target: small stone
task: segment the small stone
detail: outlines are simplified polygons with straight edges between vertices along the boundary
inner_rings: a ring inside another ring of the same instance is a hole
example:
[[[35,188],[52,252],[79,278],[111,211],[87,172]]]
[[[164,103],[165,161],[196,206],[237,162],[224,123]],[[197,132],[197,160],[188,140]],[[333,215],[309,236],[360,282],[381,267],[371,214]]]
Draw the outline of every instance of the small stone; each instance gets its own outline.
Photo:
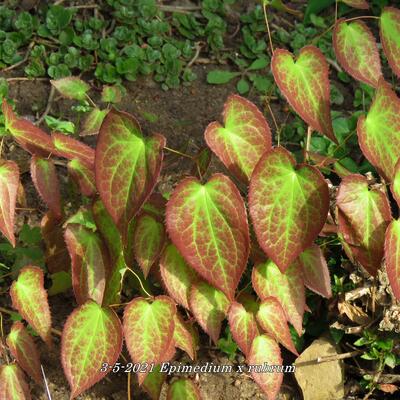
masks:
[[[241,382],[238,378],[236,381],[235,379],[234,386],[237,387],[241,385]]]

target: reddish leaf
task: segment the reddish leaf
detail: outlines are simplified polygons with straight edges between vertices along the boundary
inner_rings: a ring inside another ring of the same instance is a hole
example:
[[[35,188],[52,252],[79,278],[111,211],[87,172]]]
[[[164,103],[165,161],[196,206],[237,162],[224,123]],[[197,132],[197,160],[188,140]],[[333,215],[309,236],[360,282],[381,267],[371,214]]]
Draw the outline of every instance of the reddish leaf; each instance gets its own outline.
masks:
[[[98,235],[81,225],[75,224],[69,224],[65,231],[65,239],[72,263],[72,283],[75,296],[77,303],[81,304],[90,299],[94,300],[100,305],[102,304],[106,283],[106,278],[109,271],[109,257],[103,242]]]
[[[204,282],[199,282],[193,285],[192,285],[189,302],[191,311],[199,324],[202,328],[211,338],[214,341],[215,345],[218,341],[220,333],[222,321],[224,320],[229,308],[229,301],[224,293]]]
[[[2,108],[5,120],[5,127],[11,134],[21,147],[32,154],[35,154],[39,156],[48,157],[49,154],[54,153],[55,150],[50,136],[29,121],[24,119],[18,118],[10,106],[5,99],[3,99]]]
[[[163,384],[167,376],[165,373],[160,372],[160,366],[158,365],[148,374],[143,382],[142,387],[149,395],[152,400],[159,400]]]
[[[264,299],[260,306],[257,316],[257,320],[264,331],[273,338],[280,343],[290,351],[296,355],[299,355],[292,340],[285,313],[279,301],[274,297],[271,296]]]
[[[362,151],[369,161],[376,167],[378,171],[387,181],[391,182],[394,177],[395,169],[399,156],[398,150],[400,146],[400,115],[398,111],[400,108],[400,100],[392,89],[390,85],[381,78],[372,104],[367,115],[359,117],[357,125],[357,132],[360,146]]]
[[[283,272],[298,257],[300,253],[312,244],[323,227],[326,220],[329,208],[329,192],[327,184],[319,171],[314,167],[303,164],[297,165],[293,156],[281,146],[265,154],[255,168],[250,184],[249,195],[249,204],[250,212],[259,244],[265,252],[279,267]]]
[[[365,0],[340,0],[344,3],[351,7],[359,9],[368,9],[369,7],[368,2]]]
[[[390,7],[385,7],[382,12],[380,18],[380,36],[383,49],[388,61],[391,68],[396,75],[400,78],[400,68],[399,64],[400,56],[400,43],[399,39],[400,31],[400,11],[398,8]]]
[[[3,400],[30,400],[31,398],[29,387],[25,380],[25,376],[23,372],[17,364],[11,364],[7,365],[0,365],[0,398]]]
[[[190,177],[183,180],[175,189],[167,205],[166,220],[168,232],[173,242],[190,266],[194,268],[203,278],[222,291],[232,300],[236,289],[247,262],[249,251],[249,234],[247,218],[244,202],[238,190],[229,178],[221,174],[214,174],[206,184],[201,184],[196,178]]]
[[[82,130],[79,135],[82,136],[96,135],[99,131],[102,123],[105,117],[108,112],[108,110],[102,110],[98,108],[93,108],[87,115],[84,120]]]
[[[61,95],[67,98],[74,100],[78,100],[82,101],[86,100],[86,92],[91,88],[86,82],[82,80],[77,77],[66,77],[59,79],[50,81],[53,86],[59,91]]]
[[[396,165],[395,168],[395,172],[393,180],[390,188],[394,198],[399,206],[400,206],[400,157],[399,160]]]
[[[397,299],[400,299],[400,220],[393,220],[388,227],[386,231],[385,240],[385,251],[386,269],[392,291]]]
[[[138,122],[129,114],[111,110],[105,118],[100,130],[97,143],[95,162],[96,185],[103,203],[120,230],[125,234],[128,223],[134,217],[151,193],[157,181],[161,167],[163,155],[162,150],[165,144],[165,138],[160,135],[155,135],[149,138],[143,136]]]
[[[196,384],[192,380],[185,378],[181,378],[176,380],[169,386],[167,394],[167,400],[183,400],[181,399],[190,400],[201,400],[200,392]]]
[[[173,342],[174,324],[174,316],[176,313],[176,307],[173,301],[167,296],[158,296],[151,302],[147,299],[137,297],[130,302],[126,307],[124,312],[123,325],[125,340],[131,358],[134,363],[150,363],[158,364],[165,361],[165,355]],[[139,385],[142,384],[147,374],[147,372],[138,372]]]
[[[343,179],[340,185],[337,195],[337,205],[340,211],[338,215],[339,231],[343,236],[356,260],[374,277],[380,267],[384,251],[385,232],[388,225],[392,218],[389,202],[385,194],[380,189],[369,188],[367,180],[364,176],[353,174]]]
[[[265,372],[257,371],[257,367],[261,368],[266,366],[263,364],[266,363],[269,367],[282,365],[281,353],[278,344],[273,339],[266,335],[256,336],[251,347],[250,353],[247,359],[247,363],[251,366],[256,367],[250,372],[254,380],[261,388],[266,395],[268,400],[275,400],[279,392],[283,379],[283,373],[275,371],[273,372]]]
[[[12,356],[16,359],[18,363],[25,371],[29,375],[40,385],[41,385],[43,381],[41,373],[39,353],[32,337],[28,332],[24,325],[19,321],[15,321],[12,326],[6,342]]]
[[[14,224],[16,203],[19,184],[19,169],[16,163],[12,161],[0,160],[0,230],[7,239],[9,240],[13,247],[15,247]]]
[[[51,318],[46,291],[44,288],[44,275],[43,270],[38,267],[32,266],[26,266],[20,270],[18,279],[13,282],[10,289],[10,294],[13,306],[21,315],[33,328],[47,344],[52,345],[51,334]]]
[[[264,152],[270,149],[272,141],[270,128],[265,118],[255,105],[243,97],[236,95],[231,95],[225,103],[223,113],[224,127],[218,122],[213,122],[206,127],[205,136],[206,143],[211,149],[221,160],[231,173],[244,183],[248,183],[255,166]]]
[[[188,309],[189,309],[189,300],[190,288],[193,282],[198,279],[195,271],[187,265],[184,259],[174,245],[170,244],[167,245],[162,254],[160,260],[160,269],[163,282],[170,296],[179,304]]]
[[[314,244],[299,255],[299,261],[302,267],[303,278],[305,286],[324,297],[329,298],[332,296],[330,280],[329,271],[325,258],[322,251],[319,246]]]
[[[77,159],[83,163],[85,163],[89,168],[94,166],[95,155],[95,151],[90,147],[82,142],[75,139],[71,137],[57,132],[53,132],[51,137],[58,156],[66,158],[70,160]]]
[[[237,302],[232,302],[229,309],[228,314],[228,318],[230,329],[232,333],[232,337],[238,345],[241,350],[245,355],[249,354],[252,342],[254,338],[260,334],[259,330],[257,326],[255,315],[253,312],[249,311],[241,304]]]
[[[78,159],[73,159],[67,163],[68,172],[75,181],[79,187],[82,194],[89,197],[96,195],[95,177],[93,169],[87,167],[87,165]]]
[[[296,261],[282,274],[279,269],[272,261],[268,260],[266,263],[260,264],[253,269],[252,278],[252,283],[255,290],[259,297],[264,300],[271,296],[276,297],[282,306],[289,321],[294,327],[300,336],[302,333],[302,323],[305,306],[305,292],[301,268],[300,264]]]
[[[175,346],[186,352],[193,361],[196,357],[196,343],[195,338],[193,334],[193,329],[189,322],[184,321],[180,314],[178,312],[174,317],[174,324],[175,322],[174,331],[174,336]]]
[[[111,370],[107,368],[104,372],[103,364],[113,365],[118,359],[121,352],[123,339],[121,323],[118,317],[112,309],[102,307],[92,300],[89,300],[77,308],[70,314],[64,326],[61,344],[61,360],[65,375],[71,388],[71,400],[86,390],[105,377]]]
[[[320,50],[313,46],[306,46],[301,49],[296,61],[294,60],[293,56],[289,51],[282,49],[275,49],[271,63],[272,73],[279,88],[289,103],[293,108],[309,126],[321,133],[325,134],[328,138],[337,143],[333,131],[330,113],[330,90],[328,74],[328,65],[324,56]]]
[[[379,52],[377,46],[376,41],[372,33],[368,27],[363,21],[357,20],[352,22],[348,22],[344,19],[339,19],[336,24],[333,33],[333,43],[337,59],[346,71],[354,78],[374,87],[378,87],[378,82],[382,75]]]

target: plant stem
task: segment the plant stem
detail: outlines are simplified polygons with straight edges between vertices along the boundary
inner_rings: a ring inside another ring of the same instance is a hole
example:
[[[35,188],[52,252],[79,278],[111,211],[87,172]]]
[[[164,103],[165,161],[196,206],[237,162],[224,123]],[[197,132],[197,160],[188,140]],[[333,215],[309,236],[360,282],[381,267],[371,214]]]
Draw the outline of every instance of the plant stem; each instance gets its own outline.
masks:
[[[175,154],[179,155],[183,157],[189,158],[189,159],[193,160],[193,156],[191,156],[187,154],[183,153],[179,151],[165,146],[164,149],[165,150]]]
[[[51,87],[47,103],[46,108],[45,110],[36,123],[37,126],[39,126],[43,121],[50,111],[51,107],[55,92],[55,90],[54,86],[51,86]]]
[[[305,361],[300,363],[296,363],[296,367],[322,363],[350,358],[352,358],[365,352],[362,350],[356,350],[354,351],[330,356],[320,357],[316,358],[309,361]]]
[[[304,157],[305,161],[308,161],[309,159],[309,155],[311,140],[313,129],[309,126],[308,125],[307,133],[306,144]]]
[[[267,7],[264,1],[263,4],[263,9],[265,21],[267,29],[268,37],[269,37],[269,41],[271,52],[271,56],[273,55],[274,51],[271,35],[268,18],[267,11]]]
[[[140,284],[141,288],[146,295],[150,298],[151,298],[155,297],[153,296],[146,291],[146,289],[145,289],[141,279],[137,273],[132,269],[130,267],[126,266],[127,269],[136,277]]]
[[[372,16],[360,16],[351,18],[345,20],[345,22],[348,22],[361,19],[378,19],[379,21],[380,17]]]

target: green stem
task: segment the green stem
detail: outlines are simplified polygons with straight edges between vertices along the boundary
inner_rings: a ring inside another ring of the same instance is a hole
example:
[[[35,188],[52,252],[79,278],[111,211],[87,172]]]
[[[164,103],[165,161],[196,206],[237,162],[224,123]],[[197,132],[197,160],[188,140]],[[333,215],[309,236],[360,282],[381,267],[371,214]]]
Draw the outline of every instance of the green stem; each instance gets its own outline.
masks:
[[[153,298],[155,296],[153,296],[147,292],[147,290],[145,289],[141,279],[137,273],[132,269],[130,267],[126,266],[126,267],[137,279],[138,280],[142,290],[149,298]]]

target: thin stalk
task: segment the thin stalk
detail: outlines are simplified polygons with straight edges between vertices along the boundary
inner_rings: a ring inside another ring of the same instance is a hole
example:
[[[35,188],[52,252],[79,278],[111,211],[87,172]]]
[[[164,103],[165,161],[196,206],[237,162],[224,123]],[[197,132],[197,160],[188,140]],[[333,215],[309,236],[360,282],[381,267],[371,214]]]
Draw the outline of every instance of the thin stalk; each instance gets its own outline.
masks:
[[[269,24],[267,12],[267,7],[264,1],[263,3],[263,7],[264,17],[267,29],[267,33],[268,33],[270,47],[271,51],[271,55],[273,55],[274,51],[271,34]]]
[[[137,273],[129,267],[127,266],[126,268],[136,277],[139,282],[140,286],[143,291],[149,298],[153,298],[155,296],[153,296],[146,291],[146,289],[145,289],[141,279]]]
[[[313,129],[309,126],[308,125],[307,133],[306,144],[304,157],[305,161],[308,161],[309,159],[309,154],[311,142],[311,140]]]
[[[188,158],[192,160],[194,159],[193,156],[183,153],[179,151],[165,146],[164,149],[165,150],[170,152],[181,156],[184,157]]]

